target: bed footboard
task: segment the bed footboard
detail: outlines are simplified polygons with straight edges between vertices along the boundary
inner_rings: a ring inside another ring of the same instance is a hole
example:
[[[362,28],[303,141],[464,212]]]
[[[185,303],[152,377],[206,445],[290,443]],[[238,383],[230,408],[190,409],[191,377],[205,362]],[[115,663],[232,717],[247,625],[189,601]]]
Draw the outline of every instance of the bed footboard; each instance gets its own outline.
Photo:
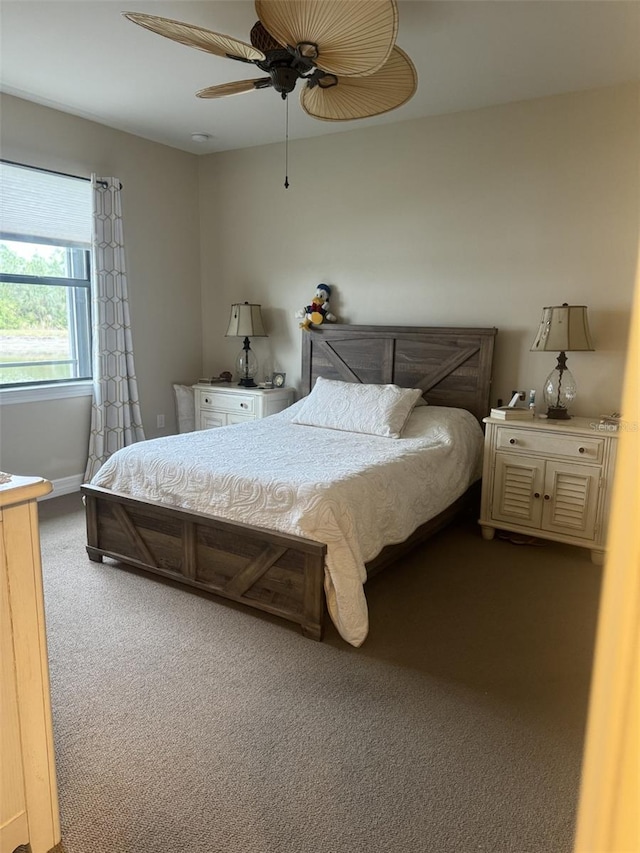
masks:
[[[99,562],[106,556],[132,566],[281,617],[299,624],[305,636],[318,640],[322,638],[325,599],[323,589],[326,546],[314,541],[241,524],[153,502],[138,500],[95,486],[83,485],[81,489],[86,504],[87,550],[90,559]]]

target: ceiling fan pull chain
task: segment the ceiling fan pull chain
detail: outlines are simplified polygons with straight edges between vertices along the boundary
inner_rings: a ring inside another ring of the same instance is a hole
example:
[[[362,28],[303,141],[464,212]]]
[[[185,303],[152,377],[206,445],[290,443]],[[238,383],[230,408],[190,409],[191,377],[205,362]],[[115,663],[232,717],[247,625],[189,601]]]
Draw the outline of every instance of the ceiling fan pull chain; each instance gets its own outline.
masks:
[[[285,179],[284,186],[287,190],[289,186],[288,173],[288,153],[289,131],[289,101],[287,96],[283,94],[286,103],[285,114]]]

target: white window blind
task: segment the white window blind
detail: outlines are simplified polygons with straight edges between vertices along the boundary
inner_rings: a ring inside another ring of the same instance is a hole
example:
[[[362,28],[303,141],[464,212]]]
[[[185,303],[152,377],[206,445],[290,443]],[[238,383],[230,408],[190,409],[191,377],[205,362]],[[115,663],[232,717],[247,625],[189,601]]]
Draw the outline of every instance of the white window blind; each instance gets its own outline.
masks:
[[[92,201],[90,181],[41,171],[27,167],[0,162],[0,237],[5,240],[19,239],[85,247],[91,244]]]

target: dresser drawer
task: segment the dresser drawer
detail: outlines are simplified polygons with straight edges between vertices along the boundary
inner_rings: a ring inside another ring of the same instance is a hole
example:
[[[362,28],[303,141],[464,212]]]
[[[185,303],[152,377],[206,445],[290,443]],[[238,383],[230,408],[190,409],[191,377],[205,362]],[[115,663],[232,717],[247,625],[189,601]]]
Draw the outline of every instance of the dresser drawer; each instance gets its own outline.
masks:
[[[515,428],[497,427],[496,448],[500,450],[513,450],[518,452],[535,453],[575,460],[583,459],[592,462],[602,462],[603,458],[605,439],[587,437],[578,435],[544,432],[537,430],[530,430]]]
[[[252,394],[232,393],[226,393],[218,391],[200,392],[200,407],[203,409],[215,409],[216,411],[235,412],[246,414],[255,414],[255,398]]]

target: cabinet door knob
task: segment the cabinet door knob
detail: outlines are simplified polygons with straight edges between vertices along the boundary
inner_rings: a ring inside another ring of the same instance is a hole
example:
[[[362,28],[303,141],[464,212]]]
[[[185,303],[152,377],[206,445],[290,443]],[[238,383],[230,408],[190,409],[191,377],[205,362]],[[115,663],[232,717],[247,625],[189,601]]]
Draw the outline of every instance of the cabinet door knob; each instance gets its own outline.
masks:
[[[546,494],[544,496],[544,500],[550,500],[550,495]]]
[[[534,498],[538,499],[540,498],[540,494],[539,492],[535,492],[534,494]]]
[[[511,445],[515,445],[516,444],[516,440],[515,438],[511,438],[509,441],[509,442]]]
[[[207,397],[204,398],[205,403],[210,403],[210,399]]]
[[[579,453],[583,454],[584,452],[585,454],[586,450],[584,447],[579,447],[578,449]]]

